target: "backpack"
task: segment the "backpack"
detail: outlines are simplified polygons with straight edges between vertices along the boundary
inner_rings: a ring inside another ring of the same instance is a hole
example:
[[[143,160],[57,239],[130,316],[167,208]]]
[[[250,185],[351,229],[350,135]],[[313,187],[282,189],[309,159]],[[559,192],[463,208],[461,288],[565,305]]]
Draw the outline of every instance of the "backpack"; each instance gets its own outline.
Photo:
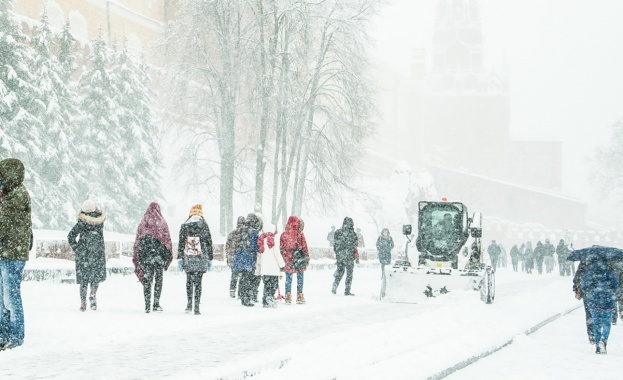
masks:
[[[205,228],[206,224],[204,226],[199,233],[198,236],[187,236],[184,251],[185,256],[193,257],[197,257],[202,255],[202,251],[200,238]]]
[[[299,271],[305,269],[309,262],[309,260],[304,250],[299,248],[298,245],[298,233],[297,236],[296,246],[293,253],[292,258],[292,266],[294,270]]]

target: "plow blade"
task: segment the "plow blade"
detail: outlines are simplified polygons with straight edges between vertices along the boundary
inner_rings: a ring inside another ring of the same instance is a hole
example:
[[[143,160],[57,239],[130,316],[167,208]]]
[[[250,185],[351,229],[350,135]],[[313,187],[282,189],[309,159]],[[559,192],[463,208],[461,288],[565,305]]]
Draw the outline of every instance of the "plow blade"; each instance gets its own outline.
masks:
[[[381,299],[393,302],[415,303],[430,297],[435,297],[458,290],[472,290],[479,291],[482,300],[487,303],[491,303],[495,295],[495,289],[494,274],[489,266],[480,265],[479,267],[469,270],[445,268],[415,267],[393,267],[385,272],[381,292]]]

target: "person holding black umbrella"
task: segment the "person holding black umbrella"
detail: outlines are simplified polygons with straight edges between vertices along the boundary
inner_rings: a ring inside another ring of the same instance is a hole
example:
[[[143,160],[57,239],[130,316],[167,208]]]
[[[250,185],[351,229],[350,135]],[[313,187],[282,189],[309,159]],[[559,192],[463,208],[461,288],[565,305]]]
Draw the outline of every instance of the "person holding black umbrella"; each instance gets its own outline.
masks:
[[[582,292],[586,297],[588,305],[593,321],[596,350],[595,354],[607,354],[607,343],[610,331],[612,316],[615,306],[615,294],[619,288],[619,283],[613,272],[608,266],[607,254],[609,253],[607,247],[597,247],[593,246],[593,250],[586,257],[583,264],[587,265],[586,270],[581,274],[580,281],[580,287]]]

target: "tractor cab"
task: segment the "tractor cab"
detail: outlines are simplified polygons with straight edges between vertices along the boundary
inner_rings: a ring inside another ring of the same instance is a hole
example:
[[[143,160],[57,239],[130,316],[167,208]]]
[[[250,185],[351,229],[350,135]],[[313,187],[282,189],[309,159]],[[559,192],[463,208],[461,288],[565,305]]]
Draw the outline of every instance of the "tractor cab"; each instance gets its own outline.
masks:
[[[427,265],[427,261],[431,262],[450,262],[452,268],[457,269],[459,252],[466,242],[469,237],[469,226],[470,222],[467,209],[461,202],[431,202],[423,201],[419,202],[418,223],[418,234],[416,242],[416,247],[420,253],[418,265]]]

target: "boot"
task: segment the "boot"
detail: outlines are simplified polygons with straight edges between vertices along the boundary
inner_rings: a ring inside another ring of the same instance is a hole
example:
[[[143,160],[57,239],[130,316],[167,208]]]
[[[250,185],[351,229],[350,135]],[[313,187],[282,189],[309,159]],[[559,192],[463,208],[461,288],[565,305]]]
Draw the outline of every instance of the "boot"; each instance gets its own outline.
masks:
[[[186,313],[190,313],[192,310],[192,299],[189,298],[187,304],[187,306],[185,310]]]
[[[230,296],[231,298],[235,298],[235,290],[230,290]]]
[[[286,305],[290,305],[292,302],[292,298],[291,293],[286,293],[285,298],[285,303]]]
[[[607,341],[606,340],[602,340],[600,343],[600,354],[604,354],[603,355],[607,354],[607,348],[606,350],[607,345]]]
[[[270,296],[267,296],[263,297],[263,307],[266,308],[276,308],[277,306],[274,297]]]
[[[298,293],[296,303],[299,304],[305,304],[304,294],[302,293]]]
[[[90,309],[93,310],[97,310],[97,308],[96,299],[94,294],[93,294],[89,297],[90,305]]]
[[[242,305],[247,307],[251,307],[256,306],[251,302],[249,297],[245,297],[241,299],[241,301]]]
[[[337,289],[338,285],[339,284],[334,283],[332,287],[331,293],[332,292],[334,294],[336,294]]]
[[[82,299],[81,302],[80,311],[84,312],[85,310],[86,312],[86,299]]]
[[[146,301],[145,306],[145,313],[150,313],[151,309],[150,306],[150,302],[148,301]]]
[[[163,310],[160,306],[159,304],[159,300],[155,298],[153,306],[153,311],[162,312]]]
[[[195,303],[194,311],[194,315],[199,315],[201,314],[199,308],[199,303]]]

